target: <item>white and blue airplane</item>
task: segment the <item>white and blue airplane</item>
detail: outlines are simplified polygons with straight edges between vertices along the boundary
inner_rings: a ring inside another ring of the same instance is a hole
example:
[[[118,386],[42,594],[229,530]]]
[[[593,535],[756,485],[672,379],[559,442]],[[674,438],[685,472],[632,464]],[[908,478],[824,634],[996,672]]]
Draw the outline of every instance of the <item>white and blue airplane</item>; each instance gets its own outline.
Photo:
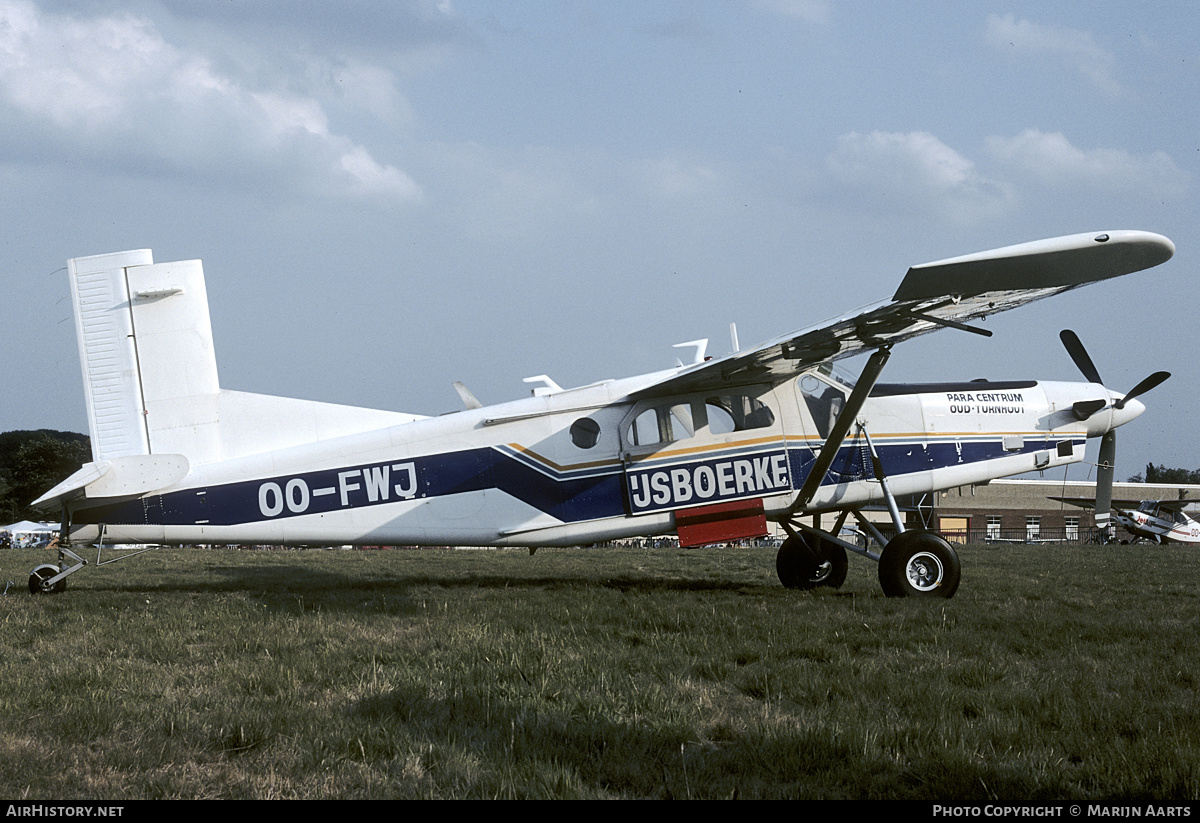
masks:
[[[1183,510],[1194,505],[1198,501],[1186,499],[1167,500],[1153,499],[1110,499],[1112,519],[1136,539],[1160,544],[1175,543],[1200,545],[1200,521]],[[1049,497],[1055,500],[1084,508],[1096,509],[1096,520],[1106,541],[1116,539],[1108,534],[1108,520],[1093,499],[1073,497]]]
[[[459,383],[465,409],[435,418],[225,390],[219,384],[201,261],[155,263],[148,249],[72,259],[68,265],[94,460],[34,502],[62,514],[59,561],[32,570],[30,592],[61,592],[68,577],[88,564],[75,550],[82,544],[187,544],[571,546],[632,537],[676,534],[684,547],[761,536],[774,521],[789,534],[776,556],[777,575],[788,587],[841,586],[850,550],[877,562],[881,587],[888,596],[951,597],[959,585],[960,565],[953,547],[934,533],[905,529],[895,498],[1082,461],[1087,437],[1106,437],[1145,409],[1134,397],[1167,377],[1162,372],[1121,396],[1094,379],[1084,383],[1024,381],[891,385],[877,382],[895,343],[944,328],[990,335],[970,322],[1051,295],[1158,265],[1175,252],[1168,238],[1141,231],[1108,231],[1043,240],[912,267],[890,301],[720,357],[706,358],[699,340],[694,362],[661,372],[564,389],[542,375],[530,397],[485,408]],[[883,547],[877,552],[838,538],[849,515]],[[856,381],[838,379],[831,364],[859,354],[870,355]],[[862,511],[887,503],[896,535],[886,540]],[[818,528],[822,513],[839,513],[832,530]]]

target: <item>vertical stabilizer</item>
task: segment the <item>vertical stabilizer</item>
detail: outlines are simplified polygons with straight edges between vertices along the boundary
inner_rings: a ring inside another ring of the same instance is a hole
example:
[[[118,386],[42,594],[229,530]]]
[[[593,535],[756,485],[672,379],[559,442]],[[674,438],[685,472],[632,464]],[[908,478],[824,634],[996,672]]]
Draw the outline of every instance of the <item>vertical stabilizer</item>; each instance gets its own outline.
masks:
[[[417,415],[223,390],[219,386],[204,273],[200,259],[156,264],[149,249],[71,259],[68,265],[84,381],[94,462],[152,455],[152,460],[120,462],[141,467],[130,488],[148,489],[146,467],[155,466],[155,477],[173,475],[179,465],[196,466],[266,451],[304,445],[408,423],[421,418]],[[50,496],[56,499],[83,486],[77,483]],[[80,482],[95,490],[95,476]],[[185,463],[159,458],[182,456]]]
[[[68,261],[94,457],[96,461],[125,456],[179,453],[200,461],[212,458],[218,450],[217,415],[219,388],[203,272],[200,260],[155,264],[149,249],[74,259]]]

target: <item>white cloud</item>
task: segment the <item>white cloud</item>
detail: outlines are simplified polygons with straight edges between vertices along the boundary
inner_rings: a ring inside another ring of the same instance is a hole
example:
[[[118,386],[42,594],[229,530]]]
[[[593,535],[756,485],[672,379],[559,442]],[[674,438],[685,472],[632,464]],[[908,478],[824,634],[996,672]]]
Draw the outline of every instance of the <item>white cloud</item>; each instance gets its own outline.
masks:
[[[404,202],[420,198],[420,187],[400,170],[379,161],[350,137],[330,131],[328,115],[315,97],[254,86],[216,69],[204,55],[167,41],[149,20],[126,14],[90,18],[52,15],[23,0],[0,0],[0,115],[11,138],[35,142],[39,133],[88,154],[106,156],[114,163],[165,168],[171,174],[221,175],[230,180],[274,178],[277,183],[338,195],[382,194]],[[358,66],[352,72],[361,87],[369,79],[377,107],[389,92],[381,73]]]
[[[998,160],[1048,186],[1074,185],[1101,192],[1144,195],[1159,199],[1175,200],[1185,196],[1188,186],[1188,175],[1163,151],[1145,155],[1135,155],[1125,150],[1101,148],[1085,150],[1074,146],[1062,133],[1046,133],[1029,128],[1013,138],[993,137],[987,140],[987,150]]]
[[[642,187],[657,196],[690,198],[711,191],[721,183],[721,175],[709,165],[676,157],[666,157],[655,160],[649,160],[638,164],[638,174]]]
[[[979,174],[974,163],[927,132],[896,133],[876,131],[869,134],[854,132],[839,136],[836,148],[826,158],[826,169],[830,182],[846,196],[853,196],[857,205],[885,211],[923,211],[966,224],[1002,213],[1011,206],[1012,196],[1008,186]]]
[[[1011,13],[1004,16],[992,15],[988,18],[985,38],[990,45],[998,49],[1012,49],[1025,54],[1047,55],[1058,60],[1084,76],[1097,87],[1111,94],[1121,93],[1121,87],[1113,75],[1114,55],[1097,42],[1089,31],[1044,25],[1016,19]]]
[[[374,195],[393,196],[400,200],[415,200],[421,197],[421,189],[410,177],[392,166],[381,165],[371,157],[367,151],[360,146],[355,146],[341,156],[341,167],[357,181],[357,187],[363,194]]]

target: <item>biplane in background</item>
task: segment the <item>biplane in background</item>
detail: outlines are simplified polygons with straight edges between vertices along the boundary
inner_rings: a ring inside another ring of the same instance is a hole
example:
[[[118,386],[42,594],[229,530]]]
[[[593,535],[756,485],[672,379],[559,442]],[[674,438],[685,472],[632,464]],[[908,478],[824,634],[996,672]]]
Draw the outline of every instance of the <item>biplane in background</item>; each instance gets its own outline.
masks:
[[[952,597],[960,581],[956,551],[935,533],[905,529],[895,498],[1082,461],[1087,437],[1104,437],[1145,410],[1136,397],[1150,381],[1122,396],[1089,377],[1089,382],[983,381],[899,385],[878,382],[895,344],[940,328],[989,335],[971,322],[1066,290],[1162,264],[1175,252],[1169,239],[1145,232],[1115,231],[1054,238],[912,267],[890,301],[720,357],[706,358],[699,340],[693,362],[667,371],[564,389],[544,375],[530,397],[486,407],[458,383],[465,409],[433,418],[225,390],[219,386],[201,261],[155,264],[148,249],[73,259],[68,264],[94,460],[35,502],[62,515],[60,561],[31,571],[31,592],[56,592],[87,563],[74,551],[81,543],[362,545],[567,546],[674,533],[685,547],[764,535],[771,520],[789,533],[775,559],[780,581],[788,587],[840,586],[845,580],[848,550],[878,562],[879,581],[886,595]],[[851,515],[883,548],[878,552],[837,538]],[[886,503],[896,534],[887,540],[861,511]],[[856,380],[839,379],[831,364],[859,354],[869,355]],[[819,528],[824,513],[838,514],[831,530]]]

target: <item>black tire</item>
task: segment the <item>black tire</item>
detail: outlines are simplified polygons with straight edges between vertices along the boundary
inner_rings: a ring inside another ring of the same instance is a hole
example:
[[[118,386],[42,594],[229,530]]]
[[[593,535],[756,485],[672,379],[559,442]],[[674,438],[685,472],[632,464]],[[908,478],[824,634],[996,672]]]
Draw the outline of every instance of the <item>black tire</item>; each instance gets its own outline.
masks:
[[[54,593],[60,593],[66,589],[66,578],[59,581],[49,588],[44,587],[45,582],[58,574],[60,570],[56,565],[44,564],[36,567],[31,571],[28,585],[31,594]]]
[[[923,597],[947,599],[953,596],[959,585],[961,573],[959,558],[949,543],[936,534],[920,531],[908,531],[900,534],[888,542],[882,553],[878,568],[880,584],[887,597]]]
[[[790,537],[782,544],[777,555],[777,574],[782,584],[787,588],[810,589],[820,586],[838,588],[844,584],[848,567],[848,559],[844,547],[830,541],[806,535],[802,537]]]

